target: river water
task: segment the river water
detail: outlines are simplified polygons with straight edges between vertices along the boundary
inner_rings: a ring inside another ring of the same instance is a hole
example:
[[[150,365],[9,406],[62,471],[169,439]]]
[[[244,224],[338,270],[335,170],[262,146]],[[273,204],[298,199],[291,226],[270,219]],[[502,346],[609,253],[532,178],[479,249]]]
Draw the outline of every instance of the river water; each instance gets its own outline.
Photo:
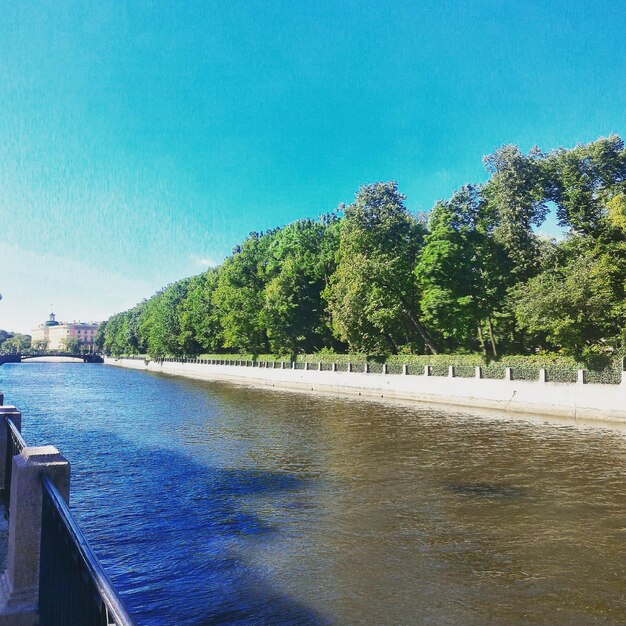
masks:
[[[139,625],[280,624],[444,624],[448,625],[521,624],[626,624],[626,498],[624,488],[626,435],[617,429],[507,419],[406,406],[198,382],[100,365],[39,363],[1,366],[0,383],[7,404],[16,404],[23,412],[23,432],[29,445],[55,444],[72,464],[71,508]]]

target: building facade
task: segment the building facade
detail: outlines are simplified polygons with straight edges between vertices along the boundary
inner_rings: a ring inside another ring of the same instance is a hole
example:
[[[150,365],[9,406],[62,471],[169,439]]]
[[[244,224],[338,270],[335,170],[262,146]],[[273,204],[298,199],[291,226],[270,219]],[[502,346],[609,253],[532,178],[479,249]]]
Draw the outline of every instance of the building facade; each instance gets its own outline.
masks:
[[[93,351],[95,337],[99,325],[96,323],[85,323],[81,322],[63,323],[57,321],[54,313],[50,313],[49,320],[32,331],[32,344],[35,348],[38,344],[49,350],[65,350],[69,339],[78,339],[83,347],[87,351]]]

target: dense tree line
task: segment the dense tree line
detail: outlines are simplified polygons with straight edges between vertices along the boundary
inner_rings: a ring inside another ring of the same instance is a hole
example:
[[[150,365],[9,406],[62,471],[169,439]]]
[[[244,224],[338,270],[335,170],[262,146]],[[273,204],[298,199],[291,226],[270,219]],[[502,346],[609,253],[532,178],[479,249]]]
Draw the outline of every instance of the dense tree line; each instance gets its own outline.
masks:
[[[379,355],[403,353],[480,352],[485,356],[553,350],[585,359],[622,350],[625,339],[626,303],[626,150],[617,135],[571,149],[558,149],[547,153],[535,148],[525,155],[516,146],[506,145],[484,159],[490,177],[486,183],[464,186],[432,209],[427,222],[408,211],[394,181],[361,186],[353,203],[339,208],[318,220],[304,220],[263,233],[252,233],[219,268],[173,283],[130,310],[111,317],[101,329],[97,342],[109,354],[192,355],[221,352],[270,353],[289,355],[322,351],[355,351]],[[568,234],[559,242],[541,235],[539,229],[551,210]]]
[[[0,329],[0,354],[17,354],[29,350],[31,346],[31,336],[18,333],[15,333]]]

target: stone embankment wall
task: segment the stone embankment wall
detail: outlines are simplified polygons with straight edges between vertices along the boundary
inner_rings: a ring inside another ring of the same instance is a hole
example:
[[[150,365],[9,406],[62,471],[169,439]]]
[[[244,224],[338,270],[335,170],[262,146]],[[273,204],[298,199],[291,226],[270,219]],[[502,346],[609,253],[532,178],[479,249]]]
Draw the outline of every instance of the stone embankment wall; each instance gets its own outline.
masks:
[[[626,423],[626,375],[620,384],[584,384],[582,375],[578,383],[567,383],[496,379],[449,377],[420,375],[384,374],[289,369],[289,363],[281,367],[272,368],[171,361],[145,361],[141,359],[132,359],[105,357],[105,364],[209,381],[227,381],[280,388],[395,399],[451,405],[469,408],[494,409],[502,412],[528,414]]]

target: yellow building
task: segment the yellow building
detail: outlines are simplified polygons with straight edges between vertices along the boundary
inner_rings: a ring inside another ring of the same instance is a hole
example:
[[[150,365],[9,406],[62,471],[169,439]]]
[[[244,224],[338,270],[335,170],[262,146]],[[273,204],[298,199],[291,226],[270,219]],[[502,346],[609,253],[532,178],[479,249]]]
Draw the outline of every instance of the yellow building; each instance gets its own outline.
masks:
[[[48,321],[38,327],[31,332],[32,338],[32,344],[35,346],[45,344],[45,348],[49,350],[65,350],[68,339],[77,338],[81,343],[85,347],[89,350],[93,350],[95,337],[98,329],[98,323],[85,323],[81,322],[63,323],[56,321],[55,313],[51,313]]]

